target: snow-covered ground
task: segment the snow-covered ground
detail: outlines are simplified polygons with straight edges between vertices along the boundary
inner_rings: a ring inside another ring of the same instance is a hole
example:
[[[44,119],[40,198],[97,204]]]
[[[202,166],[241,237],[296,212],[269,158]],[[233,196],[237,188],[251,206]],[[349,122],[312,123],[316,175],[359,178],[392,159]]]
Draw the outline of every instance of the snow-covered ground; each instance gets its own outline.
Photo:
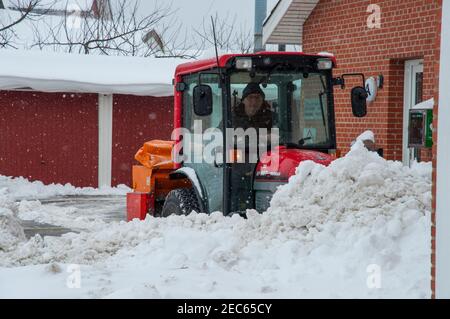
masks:
[[[51,198],[57,196],[67,196],[82,195],[89,196],[124,195],[131,190],[124,184],[114,188],[106,187],[98,189],[89,187],[83,188],[78,188],[68,184],[64,185],[58,184],[44,185],[41,181],[30,182],[26,179],[21,177],[17,178],[8,177],[0,175],[0,198],[7,198],[12,200],[31,199],[37,200]]]
[[[71,233],[58,237],[35,237],[25,240],[16,219],[22,215],[45,221],[49,217],[57,220],[58,211],[54,210],[50,216],[39,202],[27,201],[13,202],[21,194],[36,194],[33,184],[11,179],[0,178],[0,290],[0,297],[57,298],[324,298],[430,298],[430,250],[431,164],[417,164],[410,169],[397,162],[387,161],[362,147],[362,142],[358,141],[349,154],[326,167],[310,162],[302,163],[288,184],[280,188],[274,197],[268,211],[262,215],[249,210],[247,220],[238,216],[226,217],[219,213],[208,215],[194,213],[186,217],[174,216],[164,219],[148,218],[144,221],[116,222],[94,219],[78,234]],[[59,219],[60,224],[70,225],[73,215],[62,213]],[[58,193],[55,186],[45,187],[40,184],[38,192]],[[16,184],[23,185],[21,191]]]

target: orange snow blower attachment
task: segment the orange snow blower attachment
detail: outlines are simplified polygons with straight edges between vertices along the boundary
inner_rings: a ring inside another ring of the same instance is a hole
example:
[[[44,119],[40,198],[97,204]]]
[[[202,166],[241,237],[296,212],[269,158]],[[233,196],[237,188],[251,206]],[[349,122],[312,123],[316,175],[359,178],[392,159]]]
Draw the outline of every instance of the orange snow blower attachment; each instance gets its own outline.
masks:
[[[155,206],[156,202],[163,201],[169,192],[174,189],[180,188],[193,187],[188,179],[178,179],[174,180],[170,179],[170,174],[178,168],[178,164],[174,162],[173,155],[173,150],[176,142],[155,140],[144,144],[142,148],[136,153],[135,158],[141,165],[133,165],[132,172],[133,183],[132,181],[133,192],[127,194],[127,219],[130,221],[136,218],[143,220],[147,214],[155,215],[156,211]]]

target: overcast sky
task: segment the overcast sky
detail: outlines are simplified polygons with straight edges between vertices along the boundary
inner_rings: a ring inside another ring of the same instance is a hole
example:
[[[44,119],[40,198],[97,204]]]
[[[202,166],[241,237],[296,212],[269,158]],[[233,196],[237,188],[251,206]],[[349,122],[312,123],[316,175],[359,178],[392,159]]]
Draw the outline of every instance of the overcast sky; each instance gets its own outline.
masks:
[[[217,12],[221,15],[226,16],[228,14],[233,17],[236,15],[239,21],[239,22],[246,23],[248,27],[253,27],[254,11],[254,0],[205,0],[172,0],[172,8],[177,10],[176,14],[188,28],[191,26],[197,28],[201,26],[204,18],[210,19],[208,18]],[[150,10],[154,7],[156,0],[147,0],[143,1],[141,0],[142,6]]]
[[[177,15],[187,27],[199,28],[202,24],[204,18],[209,19],[210,15],[215,15],[216,12],[225,17],[229,14],[230,20],[236,15],[238,23],[241,25],[245,25],[253,30],[254,22],[254,12],[255,0],[172,0],[173,5],[173,9],[178,9]],[[141,0],[142,6],[150,11],[154,7],[156,0]],[[268,0],[268,9],[270,12],[270,9],[277,0]]]

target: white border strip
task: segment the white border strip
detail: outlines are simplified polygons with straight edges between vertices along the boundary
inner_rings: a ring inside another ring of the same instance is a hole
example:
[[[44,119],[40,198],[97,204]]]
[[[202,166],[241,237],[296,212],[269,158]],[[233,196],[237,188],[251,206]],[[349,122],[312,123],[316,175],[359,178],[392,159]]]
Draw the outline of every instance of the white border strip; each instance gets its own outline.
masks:
[[[450,195],[450,95],[450,58],[450,1],[443,1],[442,16],[442,25],[441,44],[439,102],[438,121],[438,136],[437,163],[436,226],[436,297],[442,299],[446,299],[450,298]]]
[[[111,94],[107,95],[99,94],[98,122],[98,130],[99,134],[98,143],[98,187],[110,187],[112,179],[112,143],[113,121],[113,95]]]

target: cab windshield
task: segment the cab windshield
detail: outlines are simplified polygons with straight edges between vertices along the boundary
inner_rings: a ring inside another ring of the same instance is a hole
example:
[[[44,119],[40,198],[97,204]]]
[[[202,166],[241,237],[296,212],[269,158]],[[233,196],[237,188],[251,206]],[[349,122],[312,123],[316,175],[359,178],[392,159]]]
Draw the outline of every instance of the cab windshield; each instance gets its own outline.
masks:
[[[274,128],[279,128],[280,145],[292,144],[304,148],[327,148],[331,146],[331,136],[329,118],[329,111],[327,80],[325,73],[304,73],[293,71],[259,72],[236,71],[230,75],[231,105],[232,113],[244,104],[242,97],[249,83],[258,83],[264,94],[264,105],[271,110],[272,121],[270,125]],[[236,129],[239,121],[233,121],[233,125]]]

